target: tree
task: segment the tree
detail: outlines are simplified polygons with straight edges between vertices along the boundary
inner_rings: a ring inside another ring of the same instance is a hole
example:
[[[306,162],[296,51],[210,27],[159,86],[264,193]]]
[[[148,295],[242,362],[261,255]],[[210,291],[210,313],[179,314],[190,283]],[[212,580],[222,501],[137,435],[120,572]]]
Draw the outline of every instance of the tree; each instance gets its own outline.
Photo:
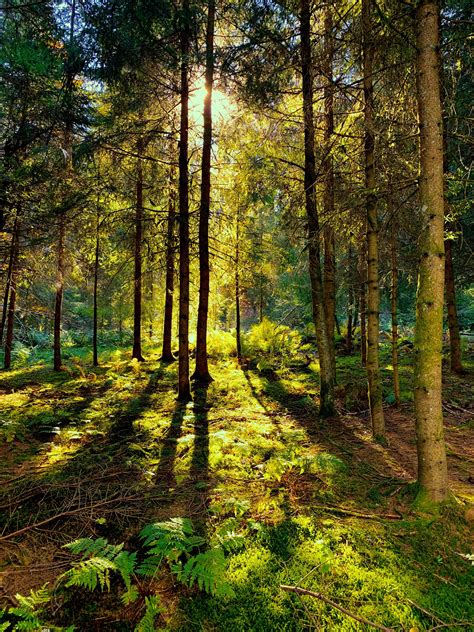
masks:
[[[369,401],[373,436],[380,440],[385,438],[385,426],[383,409],[382,390],[379,363],[379,284],[378,261],[378,222],[376,192],[376,180],[374,162],[374,155],[375,143],[373,89],[374,55],[375,51],[373,38],[372,9],[373,4],[372,0],[362,0],[363,58],[364,112],[364,143],[367,232],[367,370]]]
[[[311,16],[309,0],[301,0],[300,9],[300,41],[303,90],[304,142],[304,156],[305,160],[304,177],[305,203],[308,225],[308,236],[309,270],[311,282],[313,314],[318,347],[320,366],[320,416],[325,417],[334,415],[334,385],[333,364],[331,358],[331,342],[327,327],[326,315],[324,307],[324,297],[320,250],[320,231],[318,213],[316,201],[316,181],[315,138],[313,108],[313,79],[311,45]]]
[[[203,138],[201,180],[201,198],[199,216],[199,297],[196,344],[196,367],[193,377],[197,383],[204,384],[209,383],[212,379],[208,368],[207,345],[207,331],[209,296],[209,227],[211,180],[212,117],[212,95],[214,71],[214,34],[215,12],[215,0],[208,0],[208,8],[206,38],[206,53],[205,92],[203,118]]]
[[[446,499],[448,492],[447,469],[443,422],[442,399],[442,338],[444,283],[444,190],[443,167],[443,132],[440,87],[439,26],[440,11],[439,2],[431,0],[421,0],[418,4],[416,14],[417,44],[416,66],[420,135],[420,177],[419,186],[422,226],[419,244],[420,255],[416,304],[414,392],[418,461],[418,480],[421,492],[431,502],[438,503]]]
[[[180,67],[181,84],[180,89],[180,126],[179,149],[179,278],[179,318],[178,337],[179,341],[178,362],[178,401],[189,401],[191,397],[189,374],[189,289],[190,280],[189,255],[189,192],[188,169],[189,99],[189,80],[188,76],[189,68],[190,38],[190,9],[188,0],[182,0],[180,43],[181,56]]]

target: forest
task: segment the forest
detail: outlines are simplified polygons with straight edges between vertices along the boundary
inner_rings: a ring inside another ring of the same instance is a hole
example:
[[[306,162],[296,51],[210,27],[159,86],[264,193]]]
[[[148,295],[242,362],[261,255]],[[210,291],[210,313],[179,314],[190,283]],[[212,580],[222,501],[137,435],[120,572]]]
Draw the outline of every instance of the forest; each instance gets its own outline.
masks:
[[[474,630],[474,465],[474,215],[472,200],[473,5],[466,0],[2,0],[0,22],[0,630],[245,632]]]

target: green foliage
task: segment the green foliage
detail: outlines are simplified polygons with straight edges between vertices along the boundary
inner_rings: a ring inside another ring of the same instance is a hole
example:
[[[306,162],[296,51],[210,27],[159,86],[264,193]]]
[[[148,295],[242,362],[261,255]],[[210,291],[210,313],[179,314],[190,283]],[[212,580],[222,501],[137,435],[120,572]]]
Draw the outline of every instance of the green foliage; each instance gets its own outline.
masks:
[[[236,355],[236,342],[235,335],[230,332],[222,330],[212,330],[208,332],[207,341],[207,345],[208,355],[213,358],[220,359],[224,359]]]
[[[195,535],[191,521],[185,518],[175,518],[165,522],[157,523],[146,525],[140,533],[140,537],[143,541],[144,546],[148,548],[147,557],[140,566],[139,573],[145,575],[153,575],[160,564],[165,559],[169,562],[176,562],[181,555],[186,554],[190,554],[195,547],[203,545],[205,541],[202,537]]]
[[[223,550],[220,548],[214,548],[189,558],[185,564],[179,563],[172,566],[173,571],[181,582],[191,587],[197,582],[199,589],[204,591],[212,595],[232,597],[234,592],[225,580],[226,562]]]
[[[43,620],[44,608],[51,600],[51,592],[46,588],[46,583],[43,587],[35,591],[31,590],[27,597],[16,593],[15,598],[19,605],[12,607],[7,610],[0,610],[0,619],[9,619],[6,621],[0,621],[0,631],[7,630],[29,631],[33,632],[46,627]],[[71,626],[68,631],[74,630]]]
[[[159,598],[155,595],[145,596],[145,612],[143,616],[135,628],[135,632],[155,632],[155,620],[158,615],[162,612],[162,608],[160,605]]]
[[[261,323],[252,326],[249,332],[244,339],[246,353],[252,356],[257,357],[263,354],[270,356],[286,357],[296,354],[301,344],[301,336],[297,331],[283,325],[279,325],[270,321],[269,319],[263,318]]]
[[[130,575],[134,568],[136,554],[131,555],[123,551],[123,544],[117,545],[109,544],[105,537],[95,540],[84,538],[65,545],[72,553],[82,556],[82,560],[74,564],[72,568],[65,572],[62,577],[66,582],[66,587],[77,586],[93,591],[99,585],[102,590],[110,590],[110,572],[120,572],[128,591],[130,587]]]

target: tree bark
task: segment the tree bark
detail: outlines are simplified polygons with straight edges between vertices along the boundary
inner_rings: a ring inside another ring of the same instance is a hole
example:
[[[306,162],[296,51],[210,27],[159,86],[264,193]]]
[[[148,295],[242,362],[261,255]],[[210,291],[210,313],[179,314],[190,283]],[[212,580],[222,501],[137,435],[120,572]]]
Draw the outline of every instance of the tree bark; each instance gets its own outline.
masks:
[[[162,354],[161,358],[163,362],[173,362],[175,359],[172,352],[172,332],[173,310],[174,276],[175,227],[176,216],[175,211],[175,181],[174,166],[170,166],[169,181],[167,231],[165,296],[163,335]]]
[[[444,209],[443,152],[443,132],[440,87],[439,32],[440,7],[438,1],[420,0],[416,14],[417,38],[416,79],[420,134],[420,180],[419,184],[422,225],[420,237],[420,257],[416,306],[414,390],[418,461],[418,481],[420,489],[420,499],[435,503],[445,500],[448,494],[448,483],[442,407],[442,338],[444,282]]]
[[[99,268],[100,246],[100,227],[99,212],[97,212],[96,223],[96,238],[95,243],[94,266],[93,297],[93,366],[97,367],[99,365],[98,358],[98,280]]]
[[[136,359],[141,362],[145,360],[142,355],[141,340],[142,300],[142,244],[143,222],[143,168],[142,164],[143,140],[139,139],[137,150],[138,156],[137,163],[136,186],[135,225],[134,260],[134,317],[133,340],[132,358]]]
[[[300,41],[303,87],[304,142],[305,160],[304,180],[305,190],[305,202],[308,225],[309,251],[309,270],[311,283],[313,315],[317,340],[320,366],[320,405],[319,414],[323,417],[334,415],[334,386],[333,365],[331,357],[331,344],[326,323],[320,252],[320,235],[319,220],[316,202],[316,173],[314,144],[315,136],[313,113],[313,89],[310,12],[310,0],[301,0],[300,9]]]
[[[360,325],[361,363],[363,367],[366,367],[367,359],[367,347],[366,324],[366,279],[367,275],[366,268],[366,263],[365,248],[362,246],[359,257],[359,303]]]
[[[364,123],[365,127],[364,140],[365,170],[366,206],[367,218],[367,270],[368,274],[367,293],[367,369],[369,404],[372,424],[372,434],[378,440],[383,440],[385,436],[385,427],[382,396],[382,389],[379,365],[379,284],[378,261],[378,224],[377,203],[375,191],[376,187],[374,160],[375,135],[374,130],[373,76],[374,52],[372,17],[373,0],[362,0],[363,55],[364,93]]]
[[[4,343],[3,342],[3,337],[7,315],[8,309],[8,305],[12,271],[14,259],[16,241],[16,237],[18,221],[17,215],[15,218],[12,234],[9,257],[9,261],[8,265],[5,289],[3,302],[2,317],[0,327],[0,344]]]
[[[206,63],[205,84],[206,92],[204,100],[203,123],[203,136],[201,194],[199,222],[199,298],[197,328],[196,355],[196,365],[193,378],[197,383],[206,384],[212,381],[208,366],[207,343],[207,336],[210,272],[209,263],[209,229],[211,178],[212,119],[212,94],[214,74],[214,40],[215,0],[208,0],[208,8],[206,38]]]
[[[66,220],[65,211],[61,209],[59,217],[59,228],[57,251],[56,289],[54,314],[53,366],[55,371],[60,371],[62,366],[61,349],[61,332],[62,308],[64,289],[65,265],[65,252]],[[69,47],[65,81],[65,101],[67,105],[66,119],[64,131],[64,143],[67,157],[66,158],[65,172],[66,178],[72,178],[74,169],[73,162],[73,115],[71,102],[71,98],[74,87],[74,73],[71,61],[72,50],[74,42],[74,31],[76,7],[76,1],[72,0],[71,9],[69,40]]]
[[[61,351],[61,331],[62,307],[64,288],[65,249],[65,237],[66,219],[63,211],[61,212],[59,218],[57,254],[56,287],[54,315],[54,334],[53,345],[54,367],[54,371],[60,371],[62,366]]]
[[[241,331],[240,297],[240,273],[239,269],[240,261],[240,222],[239,211],[238,209],[236,219],[236,238],[235,261],[235,298],[236,320],[236,346],[238,363],[241,364],[242,360]]]
[[[182,0],[182,17],[183,25],[180,36],[181,54],[181,77],[180,100],[181,104],[180,121],[179,166],[179,251],[180,255],[179,268],[179,286],[180,290],[179,303],[179,329],[178,333],[179,345],[178,358],[179,362],[178,373],[178,400],[182,402],[191,400],[191,395],[189,375],[189,286],[190,282],[189,273],[189,198],[188,165],[189,89],[188,78],[190,27],[189,0]]]
[[[450,363],[451,371],[461,375],[464,371],[462,364],[461,343],[459,329],[459,325],[456,302],[454,272],[452,254],[452,241],[449,239],[445,239],[445,272],[446,298],[450,346]]]
[[[17,217],[15,220],[14,233],[12,237],[13,241],[13,255],[10,280],[9,301],[6,328],[4,360],[4,367],[7,371],[11,366],[11,359],[13,344],[14,322],[17,287],[17,282],[19,255],[19,227]]]
[[[397,229],[394,220],[392,220],[391,251],[391,303],[392,355],[393,383],[395,402],[396,406],[400,407],[400,386],[399,375],[398,352],[398,280],[397,257]]]
[[[324,232],[324,301],[326,317],[326,323],[330,344],[333,379],[336,380],[336,365],[334,341],[335,319],[336,300],[335,275],[335,234],[332,225],[334,214],[334,176],[332,152],[332,147],[334,128],[334,97],[333,74],[333,59],[334,53],[333,34],[332,7],[328,4],[325,9],[324,16],[324,29],[325,49],[323,57],[324,105],[324,155],[322,168],[324,175],[324,193],[323,200],[325,227]]]

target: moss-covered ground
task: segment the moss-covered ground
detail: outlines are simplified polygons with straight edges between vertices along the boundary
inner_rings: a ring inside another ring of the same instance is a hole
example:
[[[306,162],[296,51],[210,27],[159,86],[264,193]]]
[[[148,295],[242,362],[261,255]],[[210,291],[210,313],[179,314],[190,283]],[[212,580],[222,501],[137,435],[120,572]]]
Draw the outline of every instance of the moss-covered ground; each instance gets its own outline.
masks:
[[[251,363],[239,368],[234,358],[211,362],[214,380],[208,388],[194,391],[194,401],[186,405],[176,403],[176,364],[162,365],[156,349],[147,348],[147,363],[130,362],[128,350],[103,351],[101,367],[92,370],[85,351],[76,350],[61,373],[54,373],[46,361],[2,373],[0,380],[1,483],[0,596],[4,606],[13,604],[15,595],[54,581],[72,560],[62,545],[80,536],[105,536],[111,541],[132,544],[144,523],[187,516],[208,540],[232,533],[233,547],[227,554],[227,578],[235,596],[217,597],[176,584],[165,569],[155,583],[164,608],[156,629],[237,632],[285,630],[360,630],[369,628],[320,599],[285,592],[280,585],[295,585],[317,592],[356,615],[395,630],[474,629],[473,595],[469,505],[472,501],[472,373],[461,377],[445,376],[446,424],[453,499],[438,516],[418,514],[413,509],[416,452],[410,395],[411,361],[409,353],[401,360],[403,406],[398,410],[391,405],[389,352],[383,371],[389,444],[385,446],[372,442],[364,389],[364,372],[355,356],[338,358],[338,418],[318,421],[318,365],[260,371]],[[51,621],[63,626],[75,624],[77,630],[131,630],[136,613],[120,604],[113,587],[109,595],[82,593],[55,596],[48,612]]]

